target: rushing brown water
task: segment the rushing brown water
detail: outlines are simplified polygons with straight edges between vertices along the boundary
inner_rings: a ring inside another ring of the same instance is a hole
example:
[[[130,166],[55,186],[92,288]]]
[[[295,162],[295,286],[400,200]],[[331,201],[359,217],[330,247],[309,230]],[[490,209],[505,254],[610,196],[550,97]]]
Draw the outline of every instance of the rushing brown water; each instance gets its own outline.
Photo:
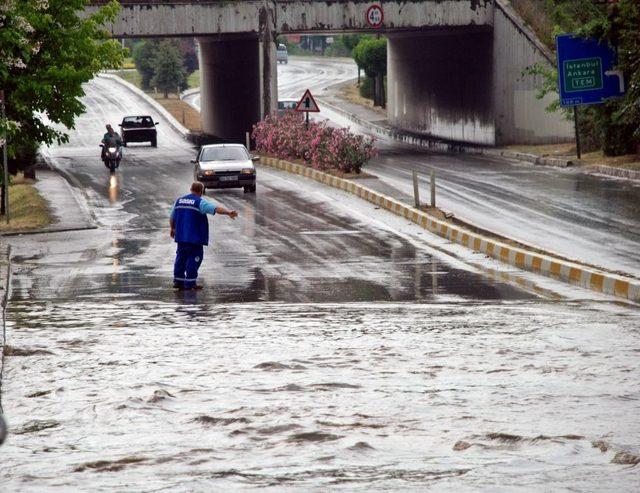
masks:
[[[416,491],[431,488],[438,491],[630,491],[639,485],[640,471],[633,461],[639,450],[640,381],[637,362],[640,355],[640,315],[635,311],[608,305],[530,301],[473,303],[231,304],[166,303],[107,299],[100,301],[53,302],[15,301],[9,306],[3,397],[12,432],[1,452],[0,481],[1,491],[233,491],[257,488],[268,491],[324,491],[331,488],[352,491]]]

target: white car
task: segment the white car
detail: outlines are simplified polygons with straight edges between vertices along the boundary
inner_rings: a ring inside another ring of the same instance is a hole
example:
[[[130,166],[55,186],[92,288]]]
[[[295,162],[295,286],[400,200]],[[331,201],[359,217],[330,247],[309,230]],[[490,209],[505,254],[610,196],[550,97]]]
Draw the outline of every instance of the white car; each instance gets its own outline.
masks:
[[[279,116],[283,116],[287,110],[295,110],[299,101],[292,99],[285,99],[283,100],[279,100],[278,103],[277,115]]]
[[[194,179],[203,183],[206,189],[237,188],[243,188],[245,193],[256,193],[256,170],[253,161],[258,159],[250,155],[243,144],[213,144],[201,146],[197,159],[191,161],[194,165]]]

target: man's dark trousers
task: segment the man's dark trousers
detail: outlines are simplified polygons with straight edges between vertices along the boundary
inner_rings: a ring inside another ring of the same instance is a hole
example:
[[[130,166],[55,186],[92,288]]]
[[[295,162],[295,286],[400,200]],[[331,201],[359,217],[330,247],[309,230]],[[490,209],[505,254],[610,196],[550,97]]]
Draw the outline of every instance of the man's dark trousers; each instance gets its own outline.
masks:
[[[178,243],[177,248],[174,266],[174,285],[186,289],[195,288],[198,275],[198,271],[203,259],[203,245],[190,243]]]

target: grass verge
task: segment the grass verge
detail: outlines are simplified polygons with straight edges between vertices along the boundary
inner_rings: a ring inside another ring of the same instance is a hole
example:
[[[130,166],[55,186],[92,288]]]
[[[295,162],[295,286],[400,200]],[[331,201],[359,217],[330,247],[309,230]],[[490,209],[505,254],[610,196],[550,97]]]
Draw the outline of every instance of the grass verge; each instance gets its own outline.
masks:
[[[382,119],[387,117],[386,111],[373,105],[373,100],[365,98],[360,95],[357,83],[347,83],[339,88],[337,95],[337,97],[348,102],[369,108],[381,114]]]
[[[156,95],[150,94],[152,97],[168,111],[169,111],[176,120],[184,125],[188,129],[193,132],[198,133],[202,131],[202,125],[200,113],[184,101],[175,96],[173,97],[165,98],[161,95]]]
[[[4,218],[0,218],[0,232],[5,232],[29,230],[35,230],[50,225],[53,221],[53,219],[46,201],[32,184],[33,180],[27,180],[19,173],[12,181],[9,187],[9,204],[10,222],[7,224]]]

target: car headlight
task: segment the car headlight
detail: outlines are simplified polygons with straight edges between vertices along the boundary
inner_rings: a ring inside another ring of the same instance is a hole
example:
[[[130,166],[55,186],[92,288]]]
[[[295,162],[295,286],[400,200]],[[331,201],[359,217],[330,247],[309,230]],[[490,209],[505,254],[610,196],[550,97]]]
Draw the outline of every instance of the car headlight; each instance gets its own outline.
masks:
[[[109,147],[108,150],[111,153],[115,153],[117,149],[114,147]]]
[[[244,168],[241,170],[241,174],[254,174],[255,170],[252,168]]]
[[[204,175],[207,176],[211,176],[215,175],[215,171],[211,170],[206,170],[205,172],[204,170]]]

